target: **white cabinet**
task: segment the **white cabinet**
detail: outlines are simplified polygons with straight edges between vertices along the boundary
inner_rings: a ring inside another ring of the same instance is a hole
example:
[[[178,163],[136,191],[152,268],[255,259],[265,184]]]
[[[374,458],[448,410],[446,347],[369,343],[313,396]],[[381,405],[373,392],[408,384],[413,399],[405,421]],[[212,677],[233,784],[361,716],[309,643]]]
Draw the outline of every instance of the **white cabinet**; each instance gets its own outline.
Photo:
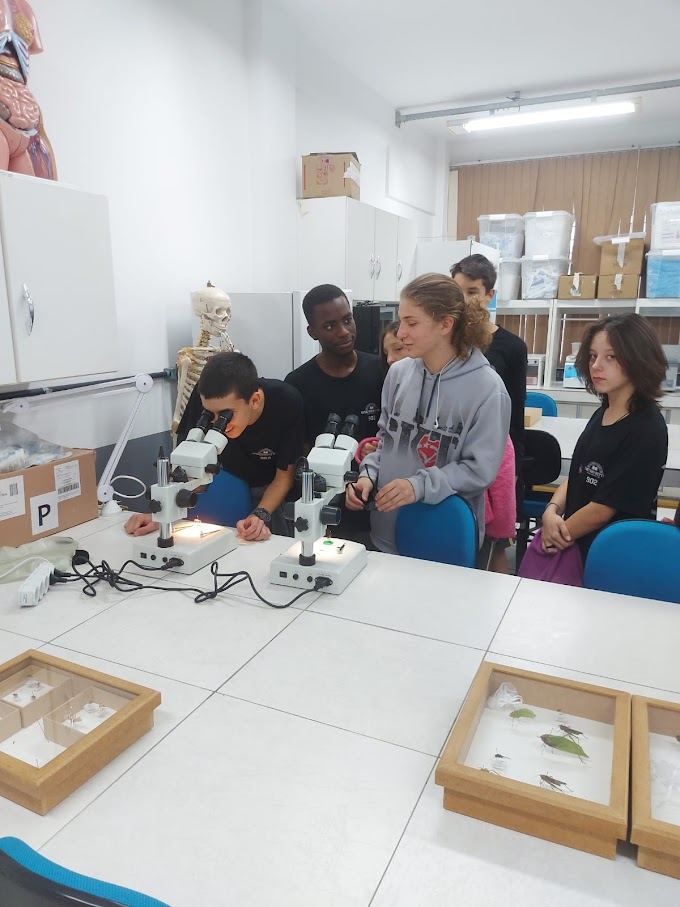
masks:
[[[368,301],[391,302],[397,300],[400,289],[414,274],[416,229],[415,222],[351,199],[339,198],[304,200],[299,202],[298,237],[298,286],[308,288],[324,283],[334,284],[351,290],[354,301]]]
[[[398,225],[397,258],[397,299],[404,286],[416,276],[416,261],[417,233],[416,222],[400,217]]]
[[[56,182],[2,172],[0,176],[0,233],[5,281],[0,278],[0,383],[13,384],[111,372],[117,369],[118,349],[111,248],[107,202],[104,197],[80,191]]]

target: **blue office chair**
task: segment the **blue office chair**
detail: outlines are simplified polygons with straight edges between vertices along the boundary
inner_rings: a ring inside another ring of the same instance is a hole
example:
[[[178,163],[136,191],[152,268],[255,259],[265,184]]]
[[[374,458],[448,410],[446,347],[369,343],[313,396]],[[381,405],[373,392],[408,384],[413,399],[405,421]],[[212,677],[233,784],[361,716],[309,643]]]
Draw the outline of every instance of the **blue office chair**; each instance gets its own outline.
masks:
[[[529,391],[526,395],[525,407],[536,408],[541,409],[543,415],[552,417],[558,415],[557,405],[554,399],[547,394],[539,392]]]
[[[680,603],[680,528],[652,520],[632,519],[615,522],[607,526],[595,537],[587,556],[584,571],[584,586],[588,588],[671,602]]]
[[[524,488],[523,498],[519,506],[516,548],[516,566],[518,570],[527,547],[530,536],[534,533],[549,501],[553,493],[534,490],[534,485],[547,485],[559,478],[561,471],[561,451],[559,443],[553,435],[540,430],[525,431],[525,451],[520,466],[521,476]]]
[[[403,556],[473,568],[476,564],[478,545],[478,533],[476,517],[468,502],[460,495],[452,495],[434,506],[419,502],[399,508],[395,531],[395,540],[398,553]]]
[[[198,502],[195,508],[190,509],[188,515],[190,519],[197,518],[205,522],[214,522],[220,525],[235,526],[238,521],[248,516],[252,511],[253,507],[250,489],[246,482],[228,472],[221,470],[214,478],[212,482],[204,492],[198,495]]]
[[[19,839],[12,837],[0,838],[0,904],[20,907],[43,903],[93,907],[168,907],[166,903],[138,892],[73,872],[45,858]]]

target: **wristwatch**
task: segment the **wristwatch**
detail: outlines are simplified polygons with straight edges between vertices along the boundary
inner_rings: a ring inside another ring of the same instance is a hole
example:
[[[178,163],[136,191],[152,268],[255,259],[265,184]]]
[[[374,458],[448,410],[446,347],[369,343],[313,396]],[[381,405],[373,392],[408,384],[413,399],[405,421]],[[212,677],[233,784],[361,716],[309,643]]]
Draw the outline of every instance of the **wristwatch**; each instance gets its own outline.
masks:
[[[258,507],[252,511],[252,515],[256,516],[264,522],[267,527],[269,527],[271,523],[272,518],[272,514],[266,509],[262,507]]]

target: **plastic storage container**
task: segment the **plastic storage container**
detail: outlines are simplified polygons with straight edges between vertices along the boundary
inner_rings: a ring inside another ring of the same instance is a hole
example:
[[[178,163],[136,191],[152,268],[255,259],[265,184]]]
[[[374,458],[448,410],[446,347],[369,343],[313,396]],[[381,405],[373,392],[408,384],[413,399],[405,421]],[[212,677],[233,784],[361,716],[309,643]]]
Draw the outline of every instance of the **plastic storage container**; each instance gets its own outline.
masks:
[[[647,298],[680,298],[680,248],[668,250],[652,251],[646,254],[647,262],[647,285],[646,294]]]
[[[651,205],[652,226],[650,247],[652,251],[674,249],[680,249],[680,201],[674,202],[655,203]]]
[[[517,258],[508,258],[500,260],[496,288],[499,301],[506,301],[518,299],[520,291],[521,271],[521,259]]]
[[[524,218],[518,214],[492,214],[478,216],[480,243],[489,246],[498,250],[502,259],[507,258],[519,259],[522,255],[524,243]]]
[[[525,233],[525,256],[547,255],[553,257],[569,257],[571,234],[575,219],[573,214],[565,211],[546,211],[542,212],[530,212],[524,215]]]
[[[552,299],[557,298],[559,278],[567,274],[569,266],[569,258],[562,256],[536,255],[538,256],[525,256],[521,259],[522,281],[522,299]]]

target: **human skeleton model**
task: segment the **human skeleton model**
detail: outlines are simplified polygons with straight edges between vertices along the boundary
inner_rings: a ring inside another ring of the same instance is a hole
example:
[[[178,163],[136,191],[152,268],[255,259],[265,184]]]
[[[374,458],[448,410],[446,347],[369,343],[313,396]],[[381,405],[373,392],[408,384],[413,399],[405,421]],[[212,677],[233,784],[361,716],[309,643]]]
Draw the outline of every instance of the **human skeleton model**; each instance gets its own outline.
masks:
[[[227,325],[231,318],[231,307],[229,295],[208,282],[207,288],[191,293],[192,312],[200,318],[201,332],[197,346],[182,348],[177,355],[178,379],[178,395],[172,423],[172,430],[175,434],[194,388],[207,361],[217,352],[232,352],[234,346],[226,330]],[[210,345],[213,337],[218,338],[218,346]]]

